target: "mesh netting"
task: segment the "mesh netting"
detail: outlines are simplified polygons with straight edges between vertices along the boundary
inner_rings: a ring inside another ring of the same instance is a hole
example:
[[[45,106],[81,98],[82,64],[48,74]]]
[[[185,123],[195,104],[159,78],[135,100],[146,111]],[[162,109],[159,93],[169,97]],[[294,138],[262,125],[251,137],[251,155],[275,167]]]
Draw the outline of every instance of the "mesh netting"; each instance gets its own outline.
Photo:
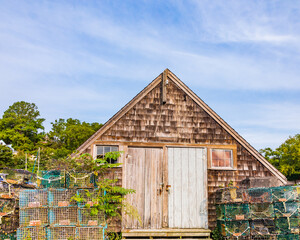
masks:
[[[17,199],[0,199],[0,214],[3,213],[12,213],[15,209],[17,207],[18,203],[16,200]]]
[[[21,227],[23,228],[18,228],[17,233],[17,239],[20,240],[43,240],[47,239],[46,230],[46,228],[44,227]]]
[[[39,180],[39,187],[42,188],[64,188],[65,186],[65,173],[64,171],[56,170],[52,170],[50,171],[41,171],[37,177]]]
[[[15,240],[17,239],[17,235],[15,231],[14,233],[0,233],[0,240]]]
[[[28,208],[26,209],[21,209],[20,212],[20,225],[21,227],[34,226],[44,226],[48,224],[48,208]]]
[[[250,239],[253,240],[277,240],[277,235],[251,235]]]
[[[242,204],[238,203],[240,204],[220,204],[216,206],[217,218],[219,220],[245,220],[249,219],[249,208],[248,204]]]
[[[300,192],[300,187],[292,186],[282,186],[278,187],[275,187],[271,188],[271,190],[273,197],[273,201],[276,202],[280,202],[291,201],[300,200],[299,198]]]
[[[19,204],[20,208],[25,208],[29,207],[30,208],[43,207],[47,207],[48,205],[48,191],[45,189],[40,189],[36,190],[24,190],[20,192],[19,199]]]
[[[3,233],[7,234],[15,232],[19,225],[19,216],[17,212],[13,212],[15,213],[4,216],[1,217],[0,231]]]
[[[281,234],[277,235],[277,240],[299,240],[300,238],[298,234]]]
[[[94,174],[92,173],[87,173],[73,172],[69,172],[66,176],[66,187],[69,188],[93,188],[97,186],[96,183],[96,179]]]
[[[274,202],[273,204],[275,215],[277,218],[282,217],[299,217],[299,203],[297,202]]]
[[[76,239],[76,227],[52,227],[48,229],[47,235],[47,239],[50,240],[59,240]]]
[[[241,189],[235,187],[232,187],[228,188],[218,189],[216,192],[216,203],[219,204],[227,203],[242,202],[247,202],[247,196],[244,191],[245,190]]]
[[[72,199],[76,194],[76,190],[72,189],[49,189],[48,192],[49,205],[50,207],[54,207],[58,206],[59,207],[63,207],[76,206],[76,201]]]
[[[77,240],[90,240],[103,239],[103,228],[99,227],[80,227],[78,228],[77,229]]]
[[[273,219],[258,219],[250,221],[250,231],[252,236],[258,236],[256,235],[265,236],[273,235],[277,234],[277,231],[275,223]]]
[[[250,230],[249,221],[242,220],[240,221],[224,221],[218,220],[217,223],[218,228],[222,236],[227,237],[243,237],[250,236]]]
[[[283,218],[279,218],[275,219],[275,223],[279,234],[296,233],[298,234],[299,232],[300,222],[300,218],[287,218],[281,217]]]
[[[274,216],[273,204],[266,202],[268,203],[263,203],[249,204],[250,214],[250,218],[253,219],[258,219],[273,218]]]
[[[36,174],[34,174],[28,171],[20,169],[1,169],[1,173],[6,174],[6,176],[5,178],[10,180],[14,180],[18,182],[20,182],[25,181],[25,182],[29,181],[34,182],[36,179]]]
[[[267,203],[267,202],[271,203],[272,201],[272,196],[271,189],[269,188],[251,188],[253,189],[249,189],[245,190],[245,194],[247,195],[247,199],[249,199],[249,202],[252,203]]]
[[[56,207],[54,208],[50,208],[49,212],[49,219],[50,225],[54,227],[59,226],[76,226],[78,223],[78,211],[77,207]]]
[[[97,212],[93,213],[93,208],[80,208],[78,218],[80,226],[97,226],[104,225],[105,219],[104,214],[103,212],[95,211]]]

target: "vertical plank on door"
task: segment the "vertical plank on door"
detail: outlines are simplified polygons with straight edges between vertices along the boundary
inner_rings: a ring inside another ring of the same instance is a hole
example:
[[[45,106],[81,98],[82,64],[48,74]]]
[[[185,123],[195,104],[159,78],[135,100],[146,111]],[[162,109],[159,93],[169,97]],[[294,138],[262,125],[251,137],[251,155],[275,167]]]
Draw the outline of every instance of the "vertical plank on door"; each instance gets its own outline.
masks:
[[[198,192],[196,181],[196,155],[196,149],[194,148],[190,148],[188,154],[189,165],[188,174],[188,191],[189,195],[188,199],[189,201],[188,205],[190,206],[189,211],[189,220],[188,227],[189,225],[192,229],[193,228],[199,225],[195,222],[196,217],[196,213],[197,213],[193,206],[196,206],[197,202],[197,190]]]
[[[188,153],[190,149],[186,148],[182,148],[181,151],[181,164],[182,166],[181,171],[182,177],[181,182],[182,186],[181,191],[182,204],[181,213],[181,224],[182,228],[189,228],[189,205],[190,193],[188,190],[189,184],[188,179],[189,181],[189,174],[188,176],[189,168],[189,155]]]
[[[172,187],[169,189],[169,193],[170,195],[172,194],[173,196],[174,186],[174,175],[173,170],[174,172],[174,148],[169,148],[168,151],[168,183],[166,183]],[[168,197],[168,210],[169,226],[170,228],[174,227],[174,197]]]
[[[174,226],[181,226],[182,220],[181,215],[182,211],[182,170],[181,172],[182,166],[182,153],[181,149],[177,148],[174,148],[174,189],[173,193],[174,201],[174,212],[173,210],[174,218]]]

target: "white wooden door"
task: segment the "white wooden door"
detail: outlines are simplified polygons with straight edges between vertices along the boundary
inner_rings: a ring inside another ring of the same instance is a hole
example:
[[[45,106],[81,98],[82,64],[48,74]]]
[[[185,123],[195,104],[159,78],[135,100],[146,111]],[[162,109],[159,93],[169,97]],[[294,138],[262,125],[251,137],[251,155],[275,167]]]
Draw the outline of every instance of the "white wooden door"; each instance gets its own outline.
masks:
[[[170,147],[168,150],[168,187],[169,191],[168,200],[168,206],[169,228],[208,228],[207,194],[207,158],[206,149],[202,148],[176,148]]]
[[[128,217],[123,218],[123,228],[128,229],[158,229],[162,228],[162,180],[163,148],[147,148],[129,147],[127,156],[125,160],[124,176],[125,178],[125,187],[137,191],[133,194],[129,194],[126,198],[129,204],[135,207],[138,211],[141,222],[140,222],[135,218]]]

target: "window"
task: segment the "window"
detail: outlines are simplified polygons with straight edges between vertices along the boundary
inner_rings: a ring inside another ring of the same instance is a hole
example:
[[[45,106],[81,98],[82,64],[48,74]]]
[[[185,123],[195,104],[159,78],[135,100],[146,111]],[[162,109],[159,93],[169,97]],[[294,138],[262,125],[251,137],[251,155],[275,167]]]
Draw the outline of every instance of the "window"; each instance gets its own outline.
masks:
[[[97,158],[104,158],[105,154],[109,152],[114,152],[118,151],[118,146],[98,146],[100,145],[96,146],[97,148]],[[107,159],[108,163],[116,163],[119,161],[117,160],[111,159]]]
[[[213,168],[232,169],[233,167],[233,151],[229,149],[211,149],[211,167]]]

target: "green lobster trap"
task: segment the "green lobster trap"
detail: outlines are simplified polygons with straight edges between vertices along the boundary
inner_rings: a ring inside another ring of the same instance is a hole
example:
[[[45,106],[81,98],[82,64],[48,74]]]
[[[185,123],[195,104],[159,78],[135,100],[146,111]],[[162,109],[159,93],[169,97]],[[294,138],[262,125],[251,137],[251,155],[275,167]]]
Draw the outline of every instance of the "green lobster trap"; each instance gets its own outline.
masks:
[[[37,175],[38,181],[38,186],[41,188],[64,188],[65,186],[65,171],[57,170],[52,170],[50,171],[40,171],[38,177]]]
[[[272,201],[272,193],[270,188],[253,188],[245,190],[245,195],[248,197],[246,197],[249,201],[251,203],[271,203]]]
[[[292,218],[282,217],[280,218],[276,218],[275,221],[276,227],[278,231],[279,234],[285,234],[294,233],[299,234],[300,222],[300,218]]]
[[[47,240],[65,240],[70,239],[74,240],[77,239],[76,234],[76,227],[71,227],[66,226],[62,227],[52,227],[48,228],[47,235]]]
[[[47,207],[48,205],[48,191],[45,189],[36,189],[32,190],[24,190],[20,192],[19,199],[19,206],[21,209],[26,208],[32,208]]]
[[[250,230],[251,236],[269,236],[274,235],[274,237],[277,233],[275,222],[273,219],[256,219],[250,221]]]
[[[100,240],[104,240],[104,238],[105,228],[101,227],[78,227],[77,230],[77,240],[94,240],[98,239]]]
[[[77,202],[73,199],[76,195],[76,190],[72,189],[49,189],[48,192],[48,198],[49,206],[52,207],[67,207],[76,206]]]
[[[217,222],[217,226],[222,236],[227,238],[230,237],[231,238],[236,237],[234,238],[249,237],[250,235],[250,230],[249,221],[244,220],[238,221],[224,221],[218,220]]]
[[[48,208],[41,207],[39,208],[30,208],[20,209],[20,222],[19,222],[21,227],[25,227],[32,226],[30,227],[36,226],[40,226],[42,227],[48,225]]]
[[[280,234],[278,235],[277,236],[277,240],[300,240],[299,234]]]
[[[274,202],[273,204],[275,216],[278,218],[281,217],[299,217],[299,202],[291,201],[293,202]]]
[[[78,211],[79,212],[78,215],[79,225],[88,227],[89,226],[101,226],[105,225],[105,217],[104,213],[92,208],[79,208]]]
[[[261,219],[274,218],[275,215],[274,214],[273,204],[266,202],[268,203],[263,203],[249,204],[250,219]]]
[[[247,196],[245,193],[244,189],[240,189],[235,187],[230,187],[228,188],[218,189],[215,194],[216,194],[215,200],[216,198],[216,204],[233,203],[235,203],[240,202],[238,203],[244,202],[248,202]]]
[[[0,199],[0,215],[3,215],[7,213],[11,213],[14,212],[14,211],[18,204],[18,201],[16,199],[12,198],[13,199]]]
[[[19,216],[16,211],[14,213],[2,216],[1,215],[0,233],[4,234],[5,235],[15,232],[19,226]]]
[[[225,220],[229,221],[232,220],[248,220],[250,215],[249,212],[249,206],[248,204],[238,203],[231,203],[229,204],[222,204],[216,205],[216,209],[217,217],[218,220]]]
[[[47,239],[47,231],[46,227],[20,227],[22,228],[18,228],[17,233],[17,239],[20,240],[29,240],[27,239],[34,240],[43,240]]]
[[[49,209],[49,223],[51,227],[70,226],[77,226],[78,224],[78,208],[76,207],[54,207]]]
[[[17,240],[17,236],[16,232],[12,232],[14,233],[0,233],[0,240]]]
[[[94,173],[78,172],[70,172],[66,174],[66,187],[69,188],[82,188],[80,189],[89,188],[93,188],[97,187],[96,181],[96,177]]]
[[[300,187],[296,186],[282,186],[278,187],[275,187],[271,188],[272,195],[274,203],[275,202],[281,202],[292,201],[296,201],[300,200],[299,198],[300,192]]]

